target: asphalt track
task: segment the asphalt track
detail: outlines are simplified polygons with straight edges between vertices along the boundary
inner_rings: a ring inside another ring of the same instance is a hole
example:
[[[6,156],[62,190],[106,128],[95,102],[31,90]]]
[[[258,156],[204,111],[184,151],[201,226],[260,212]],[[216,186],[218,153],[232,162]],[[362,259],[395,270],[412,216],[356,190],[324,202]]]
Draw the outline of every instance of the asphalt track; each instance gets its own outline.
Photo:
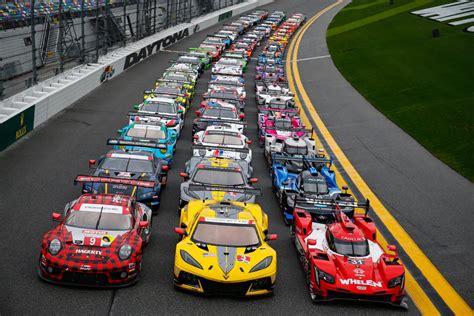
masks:
[[[142,98],[142,91],[150,87],[161,74],[175,54],[167,52],[160,52],[103,85],[51,120],[0,155],[0,208],[3,212],[3,218],[0,222],[0,249],[2,257],[0,268],[0,315],[19,314],[147,314],[277,314],[327,313],[348,314],[400,314],[400,310],[385,305],[344,302],[317,305],[311,304],[294,248],[289,241],[287,228],[284,224],[271,188],[267,167],[256,141],[256,112],[252,80],[248,80],[246,113],[249,124],[246,134],[254,140],[254,171],[264,195],[258,200],[270,216],[270,231],[281,237],[271,245],[278,251],[278,281],[275,294],[270,297],[255,299],[239,299],[193,295],[175,290],[172,284],[172,270],[177,237],[172,228],[178,223],[177,202],[180,179],[178,174],[191,154],[191,125],[193,113],[207,84],[210,75],[207,71],[199,81],[192,111],[188,113],[186,125],[178,145],[173,167],[169,174],[168,186],[163,193],[160,213],[154,217],[153,238],[144,255],[142,278],[135,286],[118,290],[78,288],[50,285],[39,280],[36,275],[36,268],[42,234],[54,225],[50,220],[52,210],[61,211],[66,203],[80,194],[80,188],[71,185],[76,174],[89,172],[87,160],[96,158],[108,150],[104,140],[114,135],[114,131],[126,124],[126,113]],[[375,164],[376,173],[363,163],[369,157],[359,157],[356,149],[360,147],[343,140],[348,134],[339,131],[340,113],[329,115],[331,109],[326,108],[321,114],[347,153],[380,196],[391,202],[390,209],[395,211],[395,215],[433,260],[440,258],[436,263],[443,273],[453,276],[453,284],[472,294],[472,279],[465,268],[471,260],[466,253],[472,236],[472,229],[462,230],[469,228],[471,207],[462,209],[459,215],[440,218],[420,215],[413,209],[393,208],[393,190],[400,192],[397,201],[405,203],[412,193],[402,185],[394,189],[397,183],[386,183],[384,169]],[[331,2],[324,1],[285,0],[265,7],[271,10],[284,10],[288,13],[301,12],[311,16]],[[313,57],[325,42],[313,26],[304,37],[299,57]],[[320,64],[322,60],[305,61],[302,77],[304,84],[313,85],[315,78],[324,74]],[[219,30],[219,25],[179,42],[170,48],[177,51],[198,45],[207,33]],[[322,81],[311,97],[330,107],[343,103],[321,99],[321,89],[331,85]],[[255,64],[251,62],[247,76],[253,78]],[[418,314],[416,309],[410,301],[408,314]],[[459,242],[459,246],[448,248],[451,242]],[[455,263],[448,255],[455,251]],[[424,187],[417,187],[427,195]],[[447,220],[451,228],[444,227]],[[473,194],[464,196],[467,201]],[[449,201],[457,202],[451,195]],[[460,269],[459,263],[466,263]],[[456,208],[443,208],[452,211]]]

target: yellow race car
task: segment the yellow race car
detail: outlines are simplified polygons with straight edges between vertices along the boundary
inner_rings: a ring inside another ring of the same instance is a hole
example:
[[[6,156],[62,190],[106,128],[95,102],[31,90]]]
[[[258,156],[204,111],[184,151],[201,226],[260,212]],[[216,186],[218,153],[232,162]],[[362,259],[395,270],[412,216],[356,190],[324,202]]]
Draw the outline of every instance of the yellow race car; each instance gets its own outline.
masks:
[[[191,291],[208,294],[218,294],[238,296],[250,296],[272,294],[276,280],[277,266],[276,252],[266,242],[277,238],[277,234],[268,234],[268,217],[257,204],[237,202],[233,201],[193,200],[182,209],[180,221],[181,225],[174,230],[183,237],[176,247],[174,273],[174,283],[176,287]]]

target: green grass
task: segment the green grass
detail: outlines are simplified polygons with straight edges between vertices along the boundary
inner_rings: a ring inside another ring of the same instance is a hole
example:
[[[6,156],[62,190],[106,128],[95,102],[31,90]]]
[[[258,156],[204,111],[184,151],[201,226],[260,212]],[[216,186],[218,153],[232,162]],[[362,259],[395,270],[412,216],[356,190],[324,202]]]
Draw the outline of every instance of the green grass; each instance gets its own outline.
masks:
[[[415,0],[395,0],[395,5],[389,5],[389,1],[367,0],[355,0],[339,13],[330,25],[327,39],[330,52],[337,67],[349,82],[374,106],[440,159],[470,180],[474,182],[474,34],[461,31],[465,26],[455,27],[410,14],[409,12],[423,8],[444,4],[453,1]],[[432,38],[432,31],[435,27],[440,30],[441,36],[437,38]]]

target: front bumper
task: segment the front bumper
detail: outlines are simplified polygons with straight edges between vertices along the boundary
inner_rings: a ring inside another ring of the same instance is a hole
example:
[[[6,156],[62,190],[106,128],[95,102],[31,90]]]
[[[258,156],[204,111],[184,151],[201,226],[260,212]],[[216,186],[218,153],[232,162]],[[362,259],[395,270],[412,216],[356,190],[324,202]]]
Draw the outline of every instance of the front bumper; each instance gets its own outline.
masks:
[[[140,277],[140,263],[129,263],[133,265],[109,269],[104,269],[96,271],[85,271],[50,262],[41,254],[38,269],[38,276],[44,281],[56,284],[95,287],[123,287],[131,285],[137,282]]]
[[[181,270],[175,267],[174,283],[176,287],[189,291],[209,295],[222,295],[229,296],[246,297],[266,295],[273,293],[276,280],[276,274],[255,279],[246,280],[239,282],[216,281]]]

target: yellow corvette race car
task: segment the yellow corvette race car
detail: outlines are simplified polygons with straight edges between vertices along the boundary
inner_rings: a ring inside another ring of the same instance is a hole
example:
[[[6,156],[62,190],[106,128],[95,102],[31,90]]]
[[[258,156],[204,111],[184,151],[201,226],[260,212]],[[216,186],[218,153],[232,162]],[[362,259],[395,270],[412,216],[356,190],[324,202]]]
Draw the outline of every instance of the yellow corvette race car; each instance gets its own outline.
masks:
[[[277,264],[276,252],[266,242],[277,239],[277,234],[268,234],[268,217],[257,204],[237,202],[233,201],[193,200],[183,208],[180,219],[181,225],[174,230],[183,237],[176,247],[174,273],[174,283],[176,287],[187,290],[207,294],[218,294],[238,296],[250,296],[263,295],[272,293],[276,282]]]

